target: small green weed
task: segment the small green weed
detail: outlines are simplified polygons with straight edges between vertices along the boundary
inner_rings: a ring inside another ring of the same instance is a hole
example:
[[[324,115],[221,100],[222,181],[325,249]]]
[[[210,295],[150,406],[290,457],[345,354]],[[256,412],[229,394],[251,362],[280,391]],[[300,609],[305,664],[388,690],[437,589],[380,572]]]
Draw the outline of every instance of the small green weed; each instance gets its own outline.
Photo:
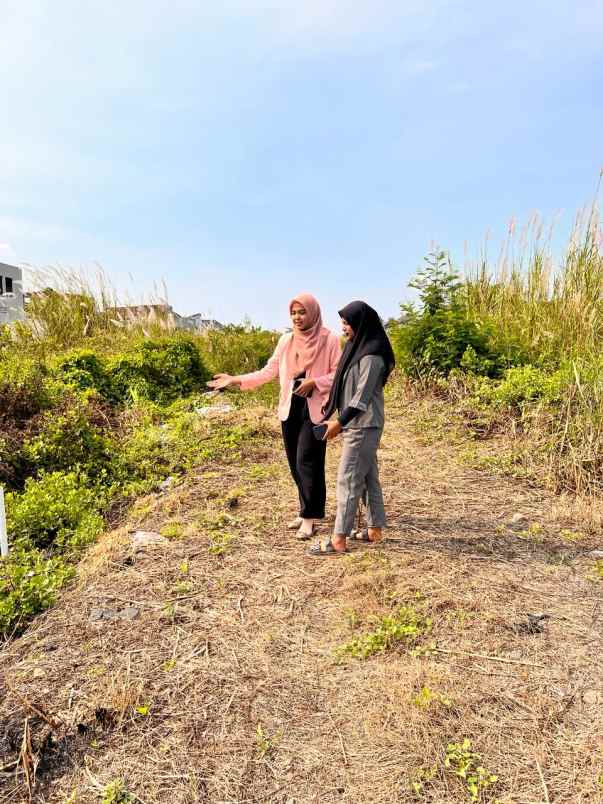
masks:
[[[160,534],[166,538],[171,539],[179,539],[182,535],[182,524],[177,522],[173,522],[167,523],[160,529]]]
[[[428,657],[433,656],[436,652],[436,642],[431,642],[427,644],[421,644],[414,647],[410,649],[409,653],[413,658]]]
[[[136,797],[132,794],[128,792],[121,780],[115,780],[108,784],[103,792],[102,804],[132,804],[136,801]]]
[[[593,568],[594,572],[593,578],[596,580],[603,581],[603,560],[599,558],[595,563]]]
[[[377,569],[384,569],[389,568],[391,564],[389,559],[386,554],[379,550],[374,549],[371,551],[364,551],[356,553],[354,552],[344,557],[346,570],[352,573],[356,574]]]
[[[422,798],[424,795],[425,786],[434,779],[437,773],[437,767],[433,766],[428,768],[421,767],[413,771],[411,775],[411,779],[410,788],[417,798]]]
[[[228,533],[217,533],[212,536],[212,539],[208,550],[211,555],[218,556],[224,555],[230,548],[234,539],[233,535]]]
[[[267,734],[259,722],[256,729],[256,745],[258,756],[262,759],[275,751],[282,738],[282,730],[277,731],[275,734],[271,735]]]
[[[468,447],[459,452],[459,458],[461,462],[473,468],[497,474],[506,475],[517,478],[524,478],[528,477],[528,473],[524,463],[524,459],[522,454],[518,452],[512,451],[500,454],[484,454],[474,447]]]
[[[418,694],[412,698],[412,703],[420,709],[429,709],[434,704],[440,704],[445,707],[448,708],[452,706],[452,701],[441,693],[433,691],[425,685]]]
[[[535,543],[540,544],[544,541],[544,535],[542,526],[537,522],[533,523],[526,529],[519,531],[517,535],[521,538]]]
[[[256,480],[267,480],[278,476],[280,472],[280,466],[277,464],[261,465],[263,464],[254,464],[248,471],[249,478]]]
[[[570,530],[566,529],[561,529],[560,534],[561,538],[567,542],[574,543],[584,540],[585,534],[581,532],[574,532]]]
[[[481,764],[481,756],[471,750],[471,741],[466,737],[462,743],[449,743],[446,748],[446,754],[444,762],[445,767],[449,769],[464,782],[470,797],[472,801],[479,801],[482,792],[497,781],[497,776],[489,773]]]
[[[365,659],[377,653],[383,652],[397,645],[413,646],[424,636],[432,630],[432,620],[420,613],[411,606],[401,606],[393,614],[385,616],[377,620],[375,629],[365,634],[360,635],[337,649],[336,653],[339,657],[348,656],[355,658]]]
[[[346,622],[350,629],[355,629],[359,621],[359,617],[357,613],[354,609],[348,609],[350,608],[344,610],[344,614]]]

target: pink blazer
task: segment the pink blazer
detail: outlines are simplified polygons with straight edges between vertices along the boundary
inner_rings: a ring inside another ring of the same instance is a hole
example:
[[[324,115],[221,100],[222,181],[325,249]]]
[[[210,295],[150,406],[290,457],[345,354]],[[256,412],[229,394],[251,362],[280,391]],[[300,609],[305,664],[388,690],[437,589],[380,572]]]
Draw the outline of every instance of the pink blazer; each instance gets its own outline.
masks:
[[[317,424],[321,422],[323,417],[322,410],[328,399],[337,366],[341,356],[341,350],[339,338],[330,332],[307,373],[308,378],[314,379],[316,386],[312,394],[308,399],[309,414],[312,421]],[[286,362],[286,347],[292,337],[292,333],[285,333],[279,340],[275,350],[265,367],[258,371],[243,375],[238,375],[243,390],[252,390],[278,377],[280,381],[280,391],[278,411],[279,419],[284,422],[288,417],[290,411],[292,392],[292,381],[287,379]]]

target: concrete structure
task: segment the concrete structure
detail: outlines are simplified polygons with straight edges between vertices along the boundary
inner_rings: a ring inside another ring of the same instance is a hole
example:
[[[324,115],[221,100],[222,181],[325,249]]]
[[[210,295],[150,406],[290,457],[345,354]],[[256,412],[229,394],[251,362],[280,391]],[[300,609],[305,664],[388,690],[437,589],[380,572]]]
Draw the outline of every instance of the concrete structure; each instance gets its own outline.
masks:
[[[201,314],[196,314],[192,316],[180,316],[169,304],[143,304],[111,308],[110,313],[115,319],[126,326],[145,325],[155,325],[167,330],[172,330],[176,329],[194,331],[205,331],[209,329],[223,329],[223,325],[214,320],[202,318]]]
[[[0,325],[11,323],[15,321],[21,320],[25,317],[22,281],[22,270],[18,267],[0,263]]]
[[[205,319],[201,313],[197,313],[190,316],[184,317],[186,321],[190,322],[192,328],[198,331],[217,330],[224,330],[224,325],[214,319]]]

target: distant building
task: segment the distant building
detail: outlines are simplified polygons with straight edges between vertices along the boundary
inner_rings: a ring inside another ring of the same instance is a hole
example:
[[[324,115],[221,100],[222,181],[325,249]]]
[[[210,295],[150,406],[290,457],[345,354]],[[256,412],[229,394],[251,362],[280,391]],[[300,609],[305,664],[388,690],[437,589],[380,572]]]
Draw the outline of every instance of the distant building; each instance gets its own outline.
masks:
[[[0,263],[0,325],[24,319],[24,306],[22,282],[22,270],[18,267]]]
[[[185,317],[187,321],[191,322],[193,328],[198,331],[217,330],[224,330],[224,325],[214,319],[207,319],[200,313]]]
[[[168,330],[174,330],[205,331],[211,329],[224,329],[223,325],[214,320],[202,318],[201,314],[196,314],[192,316],[182,316],[175,312],[169,304],[141,304],[111,308],[110,313],[115,319],[126,326],[145,325],[156,325]]]

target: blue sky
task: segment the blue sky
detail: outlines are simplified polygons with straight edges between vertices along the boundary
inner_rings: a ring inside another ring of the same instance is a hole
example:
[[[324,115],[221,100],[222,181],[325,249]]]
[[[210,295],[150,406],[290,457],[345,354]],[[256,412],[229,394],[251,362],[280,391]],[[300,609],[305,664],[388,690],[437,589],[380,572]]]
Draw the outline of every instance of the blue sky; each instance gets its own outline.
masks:
[[[603,6],[599,0],[477,2],[380,0],[308,0],[293,2],[226,0],[214,4],[179,0],[126,0],[119,4],[88,0],[4,0],[0,38],[0,87],[4,114],[0,132],[0,261],[84,268],[100,263],[117,288],[134,298],[148,298],[164,278],[174,307],[181,313],[203,312],[224,321],[252,320],[270,327],[285,327],[288,299],[297,291],[310,290],[320,298],[328,323],[337,324],[336,310],[352,298],[365,298],[386,317],[396,314],[408,281],[434,242],[449,250],[462,267],[466,249],[477,254],[489,230],[495,243],[513,217],[522,222],[536,209],[548,220],[559,214],[558,231],[568,230],[576,211],[591,199],[603,160]]]

